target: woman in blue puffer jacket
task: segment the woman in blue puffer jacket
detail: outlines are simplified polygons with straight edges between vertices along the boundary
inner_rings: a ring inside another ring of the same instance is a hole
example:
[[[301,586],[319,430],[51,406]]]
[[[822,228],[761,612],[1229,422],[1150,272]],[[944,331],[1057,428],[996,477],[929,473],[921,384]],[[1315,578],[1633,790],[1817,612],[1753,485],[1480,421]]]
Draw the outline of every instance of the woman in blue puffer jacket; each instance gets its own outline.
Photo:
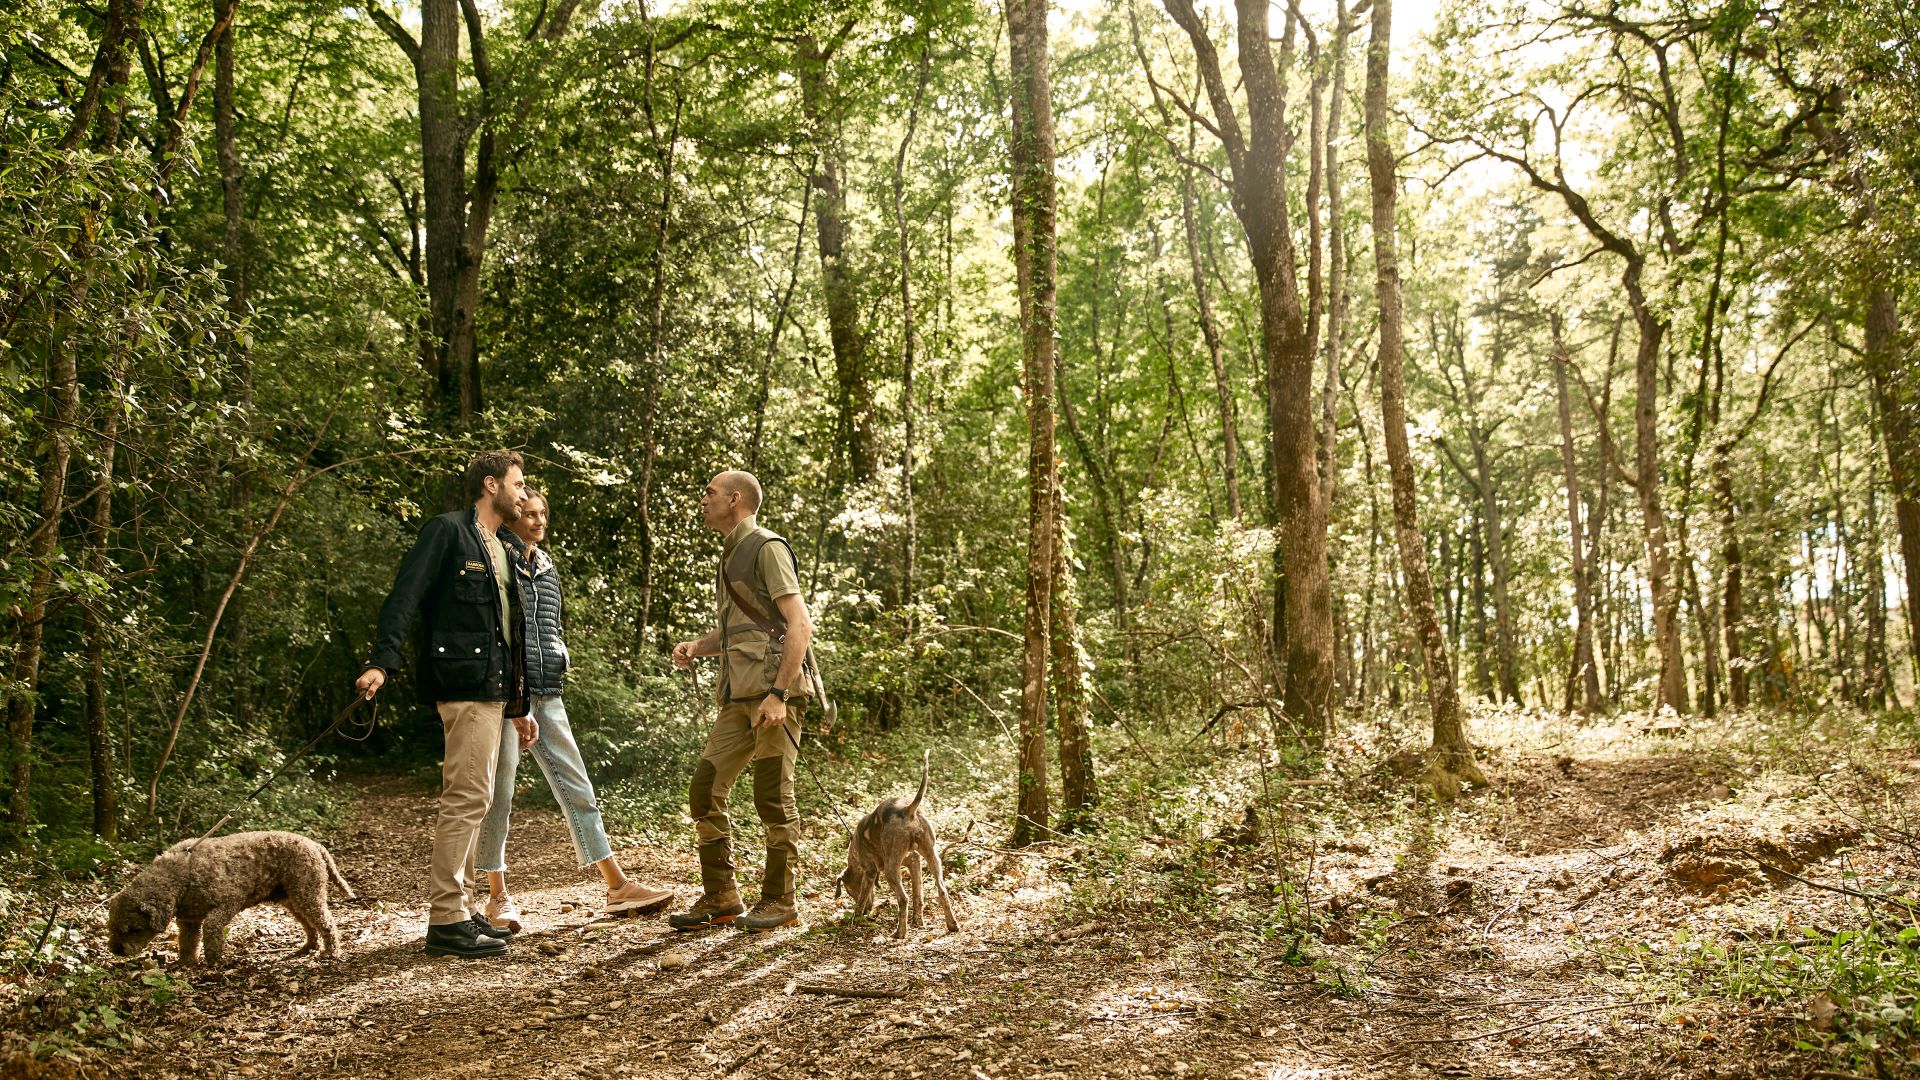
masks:
[[[664,910],[674,899],[670,892],[651,889],[627,878],[612,850],[583,759],[570,727],[561,696],[569,658],[564,639],[564,605],[557,569],[542,546],[549,526],[549,509],[545,497],[529,486],[521,517],[502,530],[501,537],[517,546],[516,575],[523,600],[527,688],[539,738],[528,748],[541,768],[566,818],[580,866],[596,866],[607,884],[606,912]],[[493,927],[518,933],[522,919],[506,883],[505,849],[520,749],[516,730],[510,724],[503,729],[492,802],[476,843],[475,869],[486,872],[490,894],[485,916]]]

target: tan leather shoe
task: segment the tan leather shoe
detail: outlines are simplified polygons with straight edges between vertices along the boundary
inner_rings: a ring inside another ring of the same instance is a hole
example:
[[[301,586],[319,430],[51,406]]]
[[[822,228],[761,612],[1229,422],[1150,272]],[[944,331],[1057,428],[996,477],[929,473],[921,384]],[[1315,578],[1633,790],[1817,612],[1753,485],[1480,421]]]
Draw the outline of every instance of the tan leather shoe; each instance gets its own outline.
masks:
[[[674,901],[672,892],[650,889],[628,879],[619,888],[608,890],[605,913],[612,914],[631,911],[647,914],[663,910]]]

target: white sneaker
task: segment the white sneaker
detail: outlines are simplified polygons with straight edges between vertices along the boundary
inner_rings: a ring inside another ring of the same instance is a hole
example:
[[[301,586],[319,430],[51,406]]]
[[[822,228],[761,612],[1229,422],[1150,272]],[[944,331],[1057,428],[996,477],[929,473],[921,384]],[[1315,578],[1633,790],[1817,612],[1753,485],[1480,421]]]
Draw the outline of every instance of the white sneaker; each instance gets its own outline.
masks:
[[[523,929],[521,917],[511,896],[504,896],[496,898],[490,898],[485,910],[485,920],[495,929],[506,930],[516,934]]]

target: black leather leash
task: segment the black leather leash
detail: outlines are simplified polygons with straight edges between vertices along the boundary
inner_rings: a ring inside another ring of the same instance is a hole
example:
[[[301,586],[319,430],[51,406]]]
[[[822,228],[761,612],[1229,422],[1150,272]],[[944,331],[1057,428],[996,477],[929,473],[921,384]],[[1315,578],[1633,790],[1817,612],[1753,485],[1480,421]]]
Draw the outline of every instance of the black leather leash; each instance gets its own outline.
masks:
[[[258,785],[202,835],[194,840],[195,847],[233,818],[245,804],[252,801],[272,784],[289,768],[329,736],[339,732],[364,702],[371,707],[366,721],[353,724],[349,732],[341,735],[349,741],[360,742],[366,741],[377,727],[378,701],[356,694],[352,701],[317,735],[305,746],[290,757],[264,781]]]
[[[834,813],[851,841],[854,832],[848,826],[837,802],[831,798],[817,774],[810,767],[804,770],[816,787],[823,799]],[[781,726],[787,735],[796,752],[796,764],[800,759],[800,744],[792,728],[783,721]]]

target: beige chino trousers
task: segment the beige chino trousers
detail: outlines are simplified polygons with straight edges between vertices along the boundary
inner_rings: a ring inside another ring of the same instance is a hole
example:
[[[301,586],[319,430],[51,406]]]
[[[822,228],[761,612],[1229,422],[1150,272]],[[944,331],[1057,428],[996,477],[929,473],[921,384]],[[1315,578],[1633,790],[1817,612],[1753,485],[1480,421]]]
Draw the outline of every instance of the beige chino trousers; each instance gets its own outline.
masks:
[[[505,707],[503,702],[454,701],[435,704],[442,723],[445,745],[441,788],[430,865],[430,925],[447,925],[468,920],[468,873],[481,828],[491,803],[496,768],[503,732]]]

